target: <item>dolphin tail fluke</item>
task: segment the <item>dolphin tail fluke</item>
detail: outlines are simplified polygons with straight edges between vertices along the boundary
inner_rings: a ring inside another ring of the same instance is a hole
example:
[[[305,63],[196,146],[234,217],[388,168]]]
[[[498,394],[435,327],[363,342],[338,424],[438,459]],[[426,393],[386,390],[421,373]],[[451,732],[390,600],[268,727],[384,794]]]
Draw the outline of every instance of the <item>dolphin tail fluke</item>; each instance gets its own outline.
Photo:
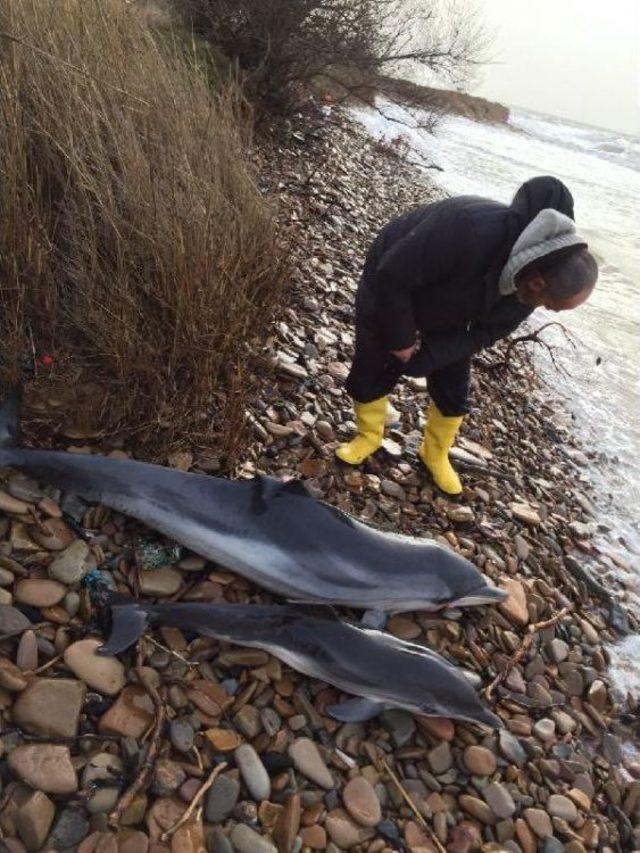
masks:
[[[116,655],[124,651],[136,642],[145,630],[150,622],[150,613],[134,599],[110,604],[110,631],[108,639],[98,650],[99,655]]]
[[[2,402],[0,409],[0,448],[12,448],[19,446],[20,434],[20,416],[22,400],[22,392],[21,388],[14,388]]]
[[[326,712],[335,719],[342,722],[364,722],[372,719],[380,713],[385,707],[382,703],[362,697],[357,697],[335,704],[326,707]]]

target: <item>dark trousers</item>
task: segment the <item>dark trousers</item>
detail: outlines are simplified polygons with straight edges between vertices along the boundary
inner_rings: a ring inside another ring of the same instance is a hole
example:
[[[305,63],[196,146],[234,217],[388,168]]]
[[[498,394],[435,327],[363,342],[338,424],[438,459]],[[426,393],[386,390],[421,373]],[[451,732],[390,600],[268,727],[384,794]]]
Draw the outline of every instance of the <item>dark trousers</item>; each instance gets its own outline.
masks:
[[[367,403],[386,395],[391,392],[402,375],[403,365],[399,360],[386,351],[375,332],[363,326],[356,326],[356,348],[351,370],[346,382],[347,391],[354,400],[361,403]],[[430,396],[440,412],[447,417],[464,415],[469,411],[468,398],[471,362],[466,358],[433,371],[427,375],[427,388]]]
[[[386,395],[394,388],[403,373],[404,365],[387,351],[376,329],[371,295],[372,289],[366,285],[374,273],[377,262],[377,247],[374,243],[367,258],[356,298],[356,335],[354,359],[346,384],[347,391],[356,402],[367,403]],[[432,400],[443,415],[449,417],[464,415],[469,411],[468,396],[471,366],[471,359],[465,358],[426,374],[428,391]],[[420,375],[412,371],[412,376]]]

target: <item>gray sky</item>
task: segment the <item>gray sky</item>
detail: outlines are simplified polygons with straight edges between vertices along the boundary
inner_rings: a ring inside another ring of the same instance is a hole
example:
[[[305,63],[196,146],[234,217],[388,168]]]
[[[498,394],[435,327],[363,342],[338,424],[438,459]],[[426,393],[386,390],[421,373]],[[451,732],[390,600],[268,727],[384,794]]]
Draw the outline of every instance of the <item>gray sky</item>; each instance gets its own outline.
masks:
[[[480,72],[484,79],[475,89],[476,93],[488,98],[585,123],[640,135],[640,0],[475,0],[493,39],[491,54],[495,62]]]

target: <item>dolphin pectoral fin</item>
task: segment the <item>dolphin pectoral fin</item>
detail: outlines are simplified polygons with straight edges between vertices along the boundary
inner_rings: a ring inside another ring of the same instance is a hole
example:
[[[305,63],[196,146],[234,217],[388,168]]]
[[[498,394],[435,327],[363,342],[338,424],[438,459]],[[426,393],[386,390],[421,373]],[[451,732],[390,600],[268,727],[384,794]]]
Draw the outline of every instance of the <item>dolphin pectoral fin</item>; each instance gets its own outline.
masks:
[[[381,631],[385,629],[389,613],[381,609],[366,610],[362,616],[360,622],[360,627],[377,630]]]
[[[332,705],[326,706],[326,712],[333,718],[342,722],[364,722],[372,719],[380,713],[385,707],[383,703],[362,697],[357,697]]]
[[[134,600],[130,602],[111,606],[111,627],[108,639],[96,652],[100,655],[115,655],[124,651],[136,642],[146,628],[149,622],[149,616],[147,612],[138,606]]]

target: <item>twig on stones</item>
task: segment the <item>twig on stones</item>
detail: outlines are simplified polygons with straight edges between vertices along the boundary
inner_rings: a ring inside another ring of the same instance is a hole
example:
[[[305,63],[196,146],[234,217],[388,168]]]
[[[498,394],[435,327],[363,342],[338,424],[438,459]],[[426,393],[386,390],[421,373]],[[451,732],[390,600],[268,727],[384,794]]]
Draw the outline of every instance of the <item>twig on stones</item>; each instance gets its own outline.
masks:
[[[202,759],[198,750],[196,746],[192,746],[192,750],[195,756],[197,768],[201,771],[203,770],[203,764]]]
[[[454,461],[455,467],[463,471],[467,471],[471,473],[476,473],[479,475],[490,476],[499,479],[505,480],[513,483],[517,483],[517,478],[513,475],[485,465],[477,464],[467,460],[455,459]]]
[[[549,356],[554,367],[561,374],[568,376],[569,372],[563,365],[559,364],[555,356],[555,347],[551,345],[540,336],[543,331],[549,327],[556,326],[560,329],[566,342],[570,344],[572,348],[576,350],[576,344],[570,333],[564,325],[557,321],[550,321],[532,332],[514,337],[507,341],[503,356],[500,360],[491,362],[477,358],[476,363],[484,370],[489,372],[504,370],[509,366],[511,354],[515,347],[521,344],[528,343],[536,344],[544,348]]]
[[[227,767],[227,763],[223,762],[212,770],[207,779],[198,790],[191,802],[183,814],[176,823],[163,833],[161,837],[161,841],[166,841],[183,825],[187,823],[193,813],[204,795],[213,784],[218,775]]]
[[[535,635],[540,631],[553,626],[556,624],[573,609],[573,606],[568,606],[563,608],[550,618],[530,625],[521,645],[507,662],[500,672],[496,676],[486,689],[485,694],[485,699],[490,700],[496,687],[504,681],[512,669],[521,661],[533,642]]]
[[[122,796],[109,816],[108,823],[114,828],[118,827],[123,813],[130,806],[137,794],[145,790],[149,783],[151,775],[159,749],[165,717],[164,705],[156,689],[151,682],[143,667],[138,666],[134,669],[139,680],[153,702],[156,716],[152,735],[147,750],[146,756],[133,782]]]
[[[33,676],[38,675],[43,672],[47,670],[63,659],[64,655],[62,654],[56,656],[46,663],[36,669],[31,671],[25,672],[25,675]]]
[[[176,651],[164,645],[152,637],[150,634],[147,633],[142,636],[142,639],[148,641],[153,645],[162,650],[175,657],[189,667],[194,667],[198,664],[190,661]]]
[[[439,853],[447,853],[445,849],[414,803],[410,795],[400,780],[391,768],[384,757],[380,757],[380,762],[385,769],[403,797],[414,814],[420,826],[427,831],[431,838]]]

